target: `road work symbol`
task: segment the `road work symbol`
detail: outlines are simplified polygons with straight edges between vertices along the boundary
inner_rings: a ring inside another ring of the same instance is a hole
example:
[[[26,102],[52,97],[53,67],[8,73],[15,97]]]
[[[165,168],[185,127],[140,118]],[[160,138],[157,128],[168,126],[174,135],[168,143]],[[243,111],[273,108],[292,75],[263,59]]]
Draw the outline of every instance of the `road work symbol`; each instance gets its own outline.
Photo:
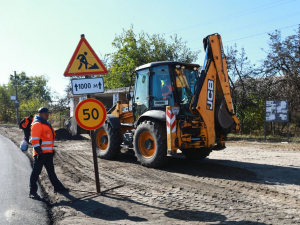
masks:
[[[107,74],[107,70],[99,58],[91,47],[87,41],[84,36],[82,36],[78,45],[64,73],[65,76],[73,76],[92,75],[103,74]]]
[[[77,57],[77,58],[80,62],[80,64],[78,68],[79,71],[84,63],[85,67],[85,69],[94,69],[99,69],[99,68],[95,62],[94,65],[89,64],[86,58],[86,55],[89,53],[85,52],[83,53],[85,54],[79,54]],[[89,65],[91,66],[88,68],[87,67]]]

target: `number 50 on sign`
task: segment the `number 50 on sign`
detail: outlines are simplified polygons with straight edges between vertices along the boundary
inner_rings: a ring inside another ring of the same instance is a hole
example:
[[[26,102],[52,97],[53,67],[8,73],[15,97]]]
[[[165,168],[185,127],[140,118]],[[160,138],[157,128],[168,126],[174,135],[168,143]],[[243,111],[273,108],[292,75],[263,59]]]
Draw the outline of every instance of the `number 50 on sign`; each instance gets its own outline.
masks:
[[[79,126],[87,130],[94,130],[99,128],[102,126],[106,119],[106,114],[107,116],[106,110],[103,104],[99,101],[95,99],[85,99],[78,104],[75,111],[75,118]]]

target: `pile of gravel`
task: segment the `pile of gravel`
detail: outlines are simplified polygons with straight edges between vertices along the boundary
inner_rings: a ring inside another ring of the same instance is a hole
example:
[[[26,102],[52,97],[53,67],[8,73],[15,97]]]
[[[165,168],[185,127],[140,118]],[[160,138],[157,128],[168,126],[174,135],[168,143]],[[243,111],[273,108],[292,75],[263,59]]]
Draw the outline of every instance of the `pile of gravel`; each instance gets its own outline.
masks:
[[[74,136],[66,129],[61,128],[56,130],[55,129],[56,135],[55,141],[56,140],[86,140],[86,138],[80,135],[74,135]]]

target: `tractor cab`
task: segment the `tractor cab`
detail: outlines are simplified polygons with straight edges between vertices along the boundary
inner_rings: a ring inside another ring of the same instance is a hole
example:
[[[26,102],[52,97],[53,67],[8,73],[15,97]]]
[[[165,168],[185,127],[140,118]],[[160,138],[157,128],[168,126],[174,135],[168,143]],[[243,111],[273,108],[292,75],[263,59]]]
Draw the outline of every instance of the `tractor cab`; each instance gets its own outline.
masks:
[[[191,64],[176,62],[171,62],[167,61],[165,62],[157,62],[146,64],[137,68],[136,69],[135,85],[133,101],[133,108],[134,120],[136,121],[146,112],[152,110],[156,113],[159,111],[165,111],[167,106],[180,106],[181,110],[181,113],[188,114],[190,113],[189,108],[190,102],[194,92],[199,65],[197,64]]]

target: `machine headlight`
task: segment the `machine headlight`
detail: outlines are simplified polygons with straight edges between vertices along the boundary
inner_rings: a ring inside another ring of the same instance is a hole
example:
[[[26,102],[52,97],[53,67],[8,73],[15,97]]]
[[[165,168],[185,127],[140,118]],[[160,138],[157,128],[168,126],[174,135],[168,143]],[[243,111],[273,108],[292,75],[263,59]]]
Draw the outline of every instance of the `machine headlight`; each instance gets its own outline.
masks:
[[[171,110],[174,115],[178,115],[180,110],[180,107],[178,106],[173,106]]]

